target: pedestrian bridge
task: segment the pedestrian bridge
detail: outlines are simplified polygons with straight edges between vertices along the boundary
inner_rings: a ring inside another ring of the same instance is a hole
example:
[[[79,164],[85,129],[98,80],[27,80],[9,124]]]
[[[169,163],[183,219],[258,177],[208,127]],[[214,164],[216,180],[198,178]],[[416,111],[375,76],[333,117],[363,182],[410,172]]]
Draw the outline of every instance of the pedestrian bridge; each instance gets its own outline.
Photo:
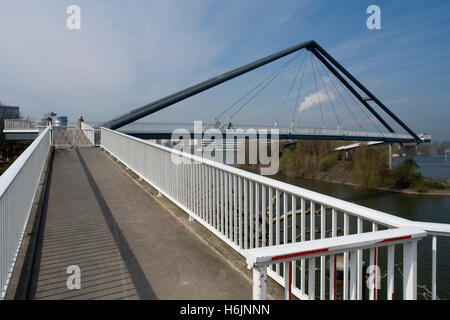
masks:
[[[417,273],[426,273],[431,283],[431,297],[435,299],[440,280],[436,277],[438,238],[450,236],[450,225],[412,221],[304,189],[108,129],[95,130],[84,123],[78,133],[47,127],[0,178],[0,278],[1,298],[54,299],[252,299],[278,298],[315,299],[417,299]],[[431,239],[431,270],[418,270],[417,260],[423,253],[417,249],[417,243],[425,238]],[[76,273],[72,270],[80,270],[79,287],[71,280]],[[75,135],[84,134],[84,139],[73,139]],[[367,271],[373,280],[366,281]],[[74,146],[74,140],[83,142]]]

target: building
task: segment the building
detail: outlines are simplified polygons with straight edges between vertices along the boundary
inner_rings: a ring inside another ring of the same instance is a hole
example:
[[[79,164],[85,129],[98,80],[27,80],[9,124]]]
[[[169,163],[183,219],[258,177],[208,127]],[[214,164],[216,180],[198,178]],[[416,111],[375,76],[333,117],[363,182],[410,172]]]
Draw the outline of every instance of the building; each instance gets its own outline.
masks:
[[[0,119],[20,119],[20,108],[17,106],[0,106]]]

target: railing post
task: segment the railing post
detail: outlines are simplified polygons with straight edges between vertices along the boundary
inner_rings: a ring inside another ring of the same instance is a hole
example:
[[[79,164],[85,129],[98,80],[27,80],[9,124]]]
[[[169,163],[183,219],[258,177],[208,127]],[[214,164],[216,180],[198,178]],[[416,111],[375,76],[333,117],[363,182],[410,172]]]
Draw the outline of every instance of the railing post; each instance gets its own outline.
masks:
[[[315,258],[312,258],[308,259],[308,295],[310,300],[315,300]],[[295,268],[293,271],[293,275],[295,272]]]
[[[394,276],[395,256],[395,246],[389,246],[388,248],[388,252],[387,273],[388,271],[387,278],[387,300],[394,300]]]
[[[436,274],[437,254],[437,237],[434,235],[432,238],[432,300],[436,300]]]
[[[253,300],[266,300],[267,298],[267,267],[265,266],[256,266],[254,267],[253,268]]]
[[[404,300],[417,300],[417,241],[412,241],[404,244],[403,247],[403,296]]]
[[[284,275],[285,283],[284,288],[285,286],[284,295],[284,299],[287,300],[291,300],[292,284],[292,261],[290,261],[284,263]]]
[[[358,253],[357,251],[351,251],[350,254],[350,300],[355,300],[358,298],[357,295],[357,281],[358,269],[358,265],[357,261]]]

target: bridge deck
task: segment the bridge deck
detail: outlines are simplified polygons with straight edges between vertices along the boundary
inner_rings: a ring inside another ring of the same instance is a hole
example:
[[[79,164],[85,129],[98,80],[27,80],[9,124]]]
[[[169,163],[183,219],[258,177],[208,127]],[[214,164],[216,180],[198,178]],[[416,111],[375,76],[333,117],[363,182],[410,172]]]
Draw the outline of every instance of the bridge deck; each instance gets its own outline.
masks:
[[[137,185],[97,149],[86,148],[82,149],[56,149],[50,181],[48,199],[46,206],[29,296],[36,299],[251,299],[251,285],[216,256],[212,250],[193,236],[154,199]],[[66,283],[69,276],[66,272],[69,265],[78,265],[81,270],[81,290],[68,290]]]

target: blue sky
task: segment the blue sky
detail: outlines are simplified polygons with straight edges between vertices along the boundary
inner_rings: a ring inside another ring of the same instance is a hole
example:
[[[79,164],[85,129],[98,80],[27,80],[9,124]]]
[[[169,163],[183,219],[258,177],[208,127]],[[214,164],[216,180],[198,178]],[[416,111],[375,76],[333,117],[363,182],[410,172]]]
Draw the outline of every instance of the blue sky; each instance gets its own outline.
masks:
[[[80,115],[89,120],[105,120],[256,59],[306,40],[314,39],[351,72],[394,112],[415,131],[431,133],[436,140],[450,139],[450,1],[376,1],[348,0],[280,1],[248,0],[124,1],[76,0],[10,1],[0,0],[0,101],[21,106],[22,114],[37,117],[52,110],[75,121]],[[279,62],[206,92],[146,118],[150,121],[190,122],[194,120],[209,121],[284,62]],[[250,124],[269,124],[275,122],[295,72],[287,72],[240,113],[238,122]],[[369,30],[366,26],[366,7],[375,3],[381,7],[381,30]],[[67,8],[71,3],[81,7],[82,30],[66,29]],[[302,126],[315,127],[320,126],[317,106],[296,114]],[[289,104],[281,118],[287,126],[299,106],[289,99]],[[310,76],[299,102],[303,102],[316,91]],[[331,109],[323,110],[329,128],[337,126]],[[351,119],[348,113],[347,120],[341,117],[341,123],[351,126]],[[361,125],[368,121],[361,112]],[[337,107],[340,99],[334,96],[333,100]]]

